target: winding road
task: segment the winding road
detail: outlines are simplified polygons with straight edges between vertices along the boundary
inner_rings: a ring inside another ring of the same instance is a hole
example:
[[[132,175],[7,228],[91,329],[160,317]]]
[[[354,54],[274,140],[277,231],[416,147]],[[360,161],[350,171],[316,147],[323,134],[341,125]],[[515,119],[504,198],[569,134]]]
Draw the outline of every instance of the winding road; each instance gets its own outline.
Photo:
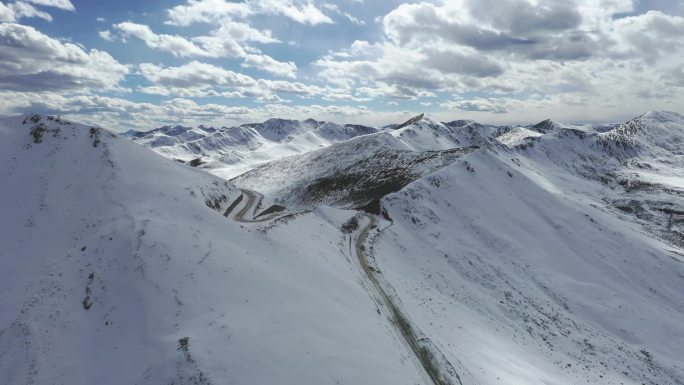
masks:
[[[454,385],[449,376],[445,375],[435,354],[434,347],[430,349],[429,339],[418,337],[417,329],[411,325],[407,318],[387,293],[376,276],[374,270],[369,263],[368,255],[364,245],[371,231],[377,227],[377,219],[374,215],[362,214],[369,221],[360,231],[355,241],[354,250],[360,265],[363,271],[370,282],[376,298],[389,312],[387,316],[406,346],[416,358],[427,380],[434,385]],[[276,212],[264,214],[267,210],[259,214],[255,214],[263,199],[263,195],[247,189],[241,189],[242,194],[231,204],[224,214],[227,218],[238,206],[242,205],[233,218],[236,222],[254,223],[271,221],[298,214],[290,212]],[[446,359],[437,351],[450,368],[451,377],[455,377],[460,385],[463,385],[460,379]]]
[[[235,220],[239,222],[257,222],[254,218],[254,212],[256,209],[257,204],[259,204],[263,198],[261,194],[248,190],[241,190],[243,195],[243,201],[245,196],[247,198],[246,202],[242,208],[238,211],[234,217]],[[252,209],[252,215],[250,219],[245,219],[246,214]]]
[[[390,321],[418,361],[427,376],[434,385],[455,385],[448,377],[444,375],[439,363],[434,354],[425,344],[421,345],[420,341],[426,341],[426,339],[419,339],[416,332],[416,328],[410,324],[409,320],[386,292],[375,275],[374,269],[369,265],[368,258],[364,244],[371,230],[377,227],[377,217],[367,214],[362,215],[369,219],[368,223],[362,228],[355,242],[355,253],[362,268],[377,295],[388,310]],[[453,375],[460,385],[463,385],[458,375],[454,371]]]
[[[234,201],[233,201],[224,214],[227,218],[238,206],[242,205],[238,212],[233,217],[234,221],[245,223],[261,223],[271,221],[275,221],[286,218],[309,212],[305,210],[299,211],[286,211],[284,207],[280,206],[272,206],[258,214],[256,212],[259,208],[264,198],[262,194],[251,190],[241,189],[241,195]]]

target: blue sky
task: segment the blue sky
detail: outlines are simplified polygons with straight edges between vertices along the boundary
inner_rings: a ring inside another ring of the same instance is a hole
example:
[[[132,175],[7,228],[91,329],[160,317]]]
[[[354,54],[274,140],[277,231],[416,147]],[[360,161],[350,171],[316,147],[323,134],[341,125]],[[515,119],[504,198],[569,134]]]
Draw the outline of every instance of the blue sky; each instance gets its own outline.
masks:
[[[651,109],[682,111],[684,104],[684,1],[574,0],[570,1],[530,0],[371,1],[367,0],[158,0],[136,1],[0,0],[0,115],[32,111],[59,114],[119,130],[150,128],[165,124],[202,124],[229,125],[275,117],[307,118],[379,125],[397,121],[424,111],[441,120],[468,118],[491,123],[529,123],[549,117],[568,122],[623,120]]]

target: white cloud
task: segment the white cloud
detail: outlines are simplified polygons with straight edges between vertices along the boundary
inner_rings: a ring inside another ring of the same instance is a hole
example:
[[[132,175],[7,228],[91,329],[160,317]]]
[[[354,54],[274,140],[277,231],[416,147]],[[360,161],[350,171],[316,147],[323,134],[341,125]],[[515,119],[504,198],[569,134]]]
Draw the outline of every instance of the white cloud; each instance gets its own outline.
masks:
[[[336,120],[357,119],[363,117],[374,117],[378,115],[363,107],[341,106],[336,105],[326,106],[314,104],[310,105],[290,106],[278,103],[268,103],[259,108],[250,108],[239,106],[229,106],[211,103],[201,104],[186,98],[174,98],[157,104],[131,101],[125,99],[94,95],[66,96],[54,93],[18,92],[0,91],[0,114],[13,114],[25,112],[36,112],[61,115],[67,118],[112,129],[116,131],[125,131],[131,128],[148,130],[152,128],[170,124],[229,126],[250,122],[262,121],[274,117],[297,119],[314,118],[324,120]]]
[[[12,23],[23,18],[53,19],[48,8],[75,11],[69,0],[17,0],[0,4],[0,48],[0,89],[3,96],[18,99],[0,101],[0,105],[40,105],[69,108],[76,115],[76,106],[107,121],[153,122],[143,114],[163,120],[173,113],[191,120],[229,110],[237,115],[238,109],[223,110],[215,105],[191,103],[191,98],[248,98],[263,104],[240,115],[254,119],[267,114],[316,114],[320,116],[364,110],[358,107],[339,106],[323,107],[314,103],[356,104],[376,100],[376,105],[394,107],[402,100],[416,100],[416,105],[444,109],[445,113],[479,117],[487,116],[496,121],[544,114],[562,119],[572,113],[592,118],[618,115],[616,111],[673,108],[684,104],[684,18],[659,11],[636,14],[631,0],[448,0],[412,2],[396,6],[372,28],[380,33],[363,36],[345,48],[321,54],[312,64],[301,59],[317,49],[325,36],[315,36],[316,45],[299,34],[329,31],[337,26],[316,29],[308,27],[339,22],[349,28],[349,23],[364,24],[346,10],[359,10],[359,3],[318,0],[186,0],[168,10],[166,26],[153,27],[128,20],[96,33],[107,41],[138,39],[152,49],[190,61],[183,64],[141,64],[136,72],[144,82],[136,87],[138,92],[176,98],[160,104],[126,103],[123,99],[96,97],[92,92],[121,90],[120,84],[130,70],[106,53],[47,36],[30,27]],[[262,79],[246,75],[241,68],[259,70],[278,78]],[[273,21],[287,25],[291,30],[272,27],[282,37],[263,27]],[[21,92],[46,99],[35,102],[15,95]],[[279,61],[275,51],[290,50],[285,61]],[[299,57],[294,46],[305,48],[307,54]],[[361,14],[369,23],[375,14]],[[185,28],[200,22],[208,25]],[[306,75],[297,80],[298,70]],[[296,103],[313,103],[305,108]],[[78,99],[72,93],[86,94]],[[320,76],[311,78],[311,70]],[[276,48],[267,44],[284,44]]]
[[[441,107],[450,109],[451,110],[458,110],[480,112],[488,112],[500,114],[507,112],[506,106],[495,101],[479,98],[468,100],[459,100],[451,101],[440,104]]]
[[[161,67],[157,65],[146,63],[140,64],[140,69],[141,73],[145,78],[154,83],[165,87],[188,88],[201,88],[210,86],[223,87],[248,87],[257,85],[256,80],[246,75],[208,64],[195,61],[189,63],[178,67]]]
[[[231,19],[224,18],[218,22],[219,28],[212,31],[210,35],[218,39],[228,39],[240,42],[274,43],[279,43],[279,40],[272,36],[272,32],[269,30],[259,30],[252,27],[248,24],[243,22],[239,22]]]
[[[279,14],[285,16],[298,23],[312,25],[331,23],[334,22],[310,1],[280,0],[253,0],[248,2],[258,13],[262,13]]]
[[[214,97],[237,98],[253,98],[258,101],[270,101],[275,100],[282,101],[281,95],[295,95],[301,98],[312,98],[318,96],[330,101],[366,101],[370,99],[353,95],[349,89],[326,86],[325,87],[284,80],[262,79],[256,79],[246,75],[209,64],[196,61],[191,62],[177,67],[163,67],[155,64],[145,63],[140,65],[140,74],[153,85],[141,87],[140,92],[167,96],[172,95],[179,95],[185,97]]]
[[[152,31],[149,26],[130,22],[123,22],[113,26],[120,31],[124,37],[135,37],[142,40],[145,44],[151,48],[169,53],[176,57],[200,57],[213,58],[230,57],[243,59],[242,66],[258,69],[279,76],[292,78],[296,77],[297,66],[292,62],[280,62],[252,47],[239,45],[245,41],[253,41],[263,43],[274,43],[279,41],[272,37],[270,31],[259,31],[244,23],[235,23],[228,20],[223,20],[220,27],[212,32],[207,36],[194,37],[189,39],[178,35],[158,34]]]
[[[12,8],[8,6],[1,2],[0,3],[0,22],[11,22],[16,21],[16,17]]]
[[[632,12],[633,6],[630,0],[580,0],[561,2],[546,0],[451,0],[443,2],[420,2],[399,5],[382,19],[384,37],[374,42],[356,41],[350,47],[323,55],[314,64],[322,78],[330,83],[353,89],[357,94],[373,98],[416,99],[447,93],[461,95],[470,92],[477,92],[485,96],[467,100],[458,99],[441,103],[441,107],[452,110],[483,113],[512,114],[539,107],[560,111],[568,103],[612,110],[620,104],[634,110],[642,110],[646,100],[665,102],[668,95],[681,101],[675,87],[682,87],[681,70],[684,64],[684,18],[653,11],[627,17],[616,17],[615,13]],[[531,95],[550,96],[542,101]]]
[[[6,5],[0,2],[0,22],[14,22],[24,18],[40,18],[48,21],[52,21],[52,16],[46,12],[38,10],[29,3],[21,2],[14,2]]]
[[[226,0],[188,0],[186,4],[175,6],[168,11],[169,19],[166,23],[185,26],[195,23],[211,23],[220,21],[226,18],[242,18],[256,14],[272,14],[284,16],[298,23],[312,25],[327,23],[332,23],[332,20],[310,1],[288,0],[249,0],[242,2],[233,2]]]
[[[189,0],[183,5],[178,5],[168,10],[168,24],[187,26],[194,23],[206,23],[217,22],[225,18],[244,17],[254,14],[252,9],[247,3],[238,3],[225,0]]]
[[[674,53],[684,53],[684,17],[672,16],[656,11],[651,11],[641,15],[628,17],[616,20],[613,24],[611,29],[612,35],[617,43],[611,50],[616,56],[639,57],[650,63],[654,62]]]
[[[63,42],[52,38],[29,26],[11,23],[2,23],[0,27],[0,88],[6,90],[29,91],[51,90],[58,91],[62,90],[117,89],[119,83],[129,71],[127,66],[120,64],[107,53],[94,49],[87,51],[76,44]]]
[[[40,18],[48,21],[52,21],[52,16],[46,12],[35,8],[32,4],[40,6],[56,8],[69,11],[75,11],[73,4],[68,0],[23,0],[5,4],[0,1],[0,22],[16,22],[23,18]]]
[[[295,63],[291,62],[279,62],[266,55],[255,55],[251,54],[246,56],[244,61],[241,65],[244,67],[253,67],[277,75],[290,78],[295,78],[297,69]]]
[[[26,0],[29,2],[37,5],[51,7],[69,11],[75,11],[75,7],[73,5],[70,0]]]
[[[170,53],[176,57],[205,56],[215,56],[185,38],[177,35],[157,34],[153,32],[149,26],[131,22],[123,22],[112,26],[116,29],[122,32],[124,36],[128,37],[130,36],[138,38],[151,48]]]
[[[349,21],[354,24],[359,25],[365,25],[365,21],[361,20],[342,10],[340,8],[338,5],[331,3],[325,3],[322,7],[340,15],[344,17]]]
[[[114,39],[110,30],[105,30],[101,31],[98,31],[98,35],[104,40],[109,41],[113,41]]]

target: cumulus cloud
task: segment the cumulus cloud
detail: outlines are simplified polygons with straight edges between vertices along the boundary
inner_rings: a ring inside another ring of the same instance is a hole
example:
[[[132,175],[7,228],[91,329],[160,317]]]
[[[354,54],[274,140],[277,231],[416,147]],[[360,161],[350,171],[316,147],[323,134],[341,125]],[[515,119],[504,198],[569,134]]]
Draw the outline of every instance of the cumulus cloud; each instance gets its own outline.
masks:
[[[491,101],[479,98],[477,98],[470,100],[461,100],[451,101],[440,104],[441,107],[450,109],[451,110],[473,111],[478,112],[490,112],[499,114],[507,112],[507,110],[505,106]]]
[[[671,87],[680,87],[680,70],[684,64],[684,18],[657,11],[635,14],[631,0],[577,0],[562,2],[547,0],[452,0],[443,2],[421,2],[401,4],[380,19],[383,36],[375,41],[357,41],[347,48],[322,55],[314,64],[322,78],[331,83],[354,89],[360,94],[373,98],[416,99],[443,94],[462,95],[475,92],[486,96],[464,100],[460,96],[453,101],[439,103],[442,108],[458,111],[504,114],[542,103],[530,95],[558,96],[544,99],[544,103],[560,103],[552,108],[561,109],[563,103],[613,109],[618,94],[624,105],[640,106],[639,102],[648,98],[665,100],[664,95],[676,95]],[[655,89],[659,92],[645,92],[644,88]],[[509,96],[504,104],[502,95]],[[553,104],[542,104],[546,108]]]
[[[246,56],[244,61],[241,65],[244,67],[250,67],[255,68],[274,74],[290,78],[295,78],[297,70],[295,63],[291,62],[279,62],[268,56],[260,54],[259,55],[251,54]]]
[[[320,24],[332,23],[332,19],[326,15],[310,1],[278,0],[253,0],[248,3],[258,12],[261,13],[280,14],[287,17],[296,22],[303,24],[315,25]]]
[[[23,1],[17,1],[6,4],[0,2],[0,22],[16,22],[23,18],[40,18],[48,21],[52,21],[52,16],[48,13],[39,9],[35,8],[32,4],[40,6],[56,8],[68,11],[75,11],[75,8],[69,0],[25,0]]]
[[[0,3],[0,22],[16,22],[23,18],[40,18],[48,21],[52,21],[52,16],[46,12],[37,9],[29,3],[22,2],[8,3],[7,5]]]
[[[225,0],[188,0],[185,4],[176,6],[167,11],[169,19],[166,24],[186,26],[196,23],[207,23],[219,21],[227,17],[231,18],[239,16],[244,17],[253,14],[252,8],[247,3],[238,3]]]
[[[645,14],[618,19],[613,24],[611,30],[617,43],[610,51],[618,57],[640,57],[651,63],[664,57],[668,57],[673,53],[681,53],[684,48],[684,17],[670,16],[658,11],[650,11]]]
[[[57,90],[86,90],[90,88],[105,89],[115,89],[129,71],[127,66],[119,63],[106,52],[94,49],[88,51],[77,45],[56,40],[38,31],[32,27],[13,23],[2,23],[0,27],[0,88],[7,90],[26,91]]]
[[[98,35],[104,40],[109,41],[113,41],[114,39],[110,30],[105,30],[101,31],[98,31]]]
[[[121,32],[124,37],[134,37],[140,39],[151,48],[170,53],[177,57],[246,57],[246,51],[238,42],[252,41],[262,43],[275,43],[280,41],[272,37],[271,32],[267,30],[261,31],[255,29],[244,23],[238,23],[223,19],[219,28],[213,31],[209,35],[190,38],[177,35],[161,34],[154,33],[149,26],[129,21],[115,24],[114,28]]]
[[[149,26],[131,22],[124,22],[113,25],[114,28],[122,32],[125,37],[135,37],[143,41],[148,47],[170,53],[176,57],[205,56],[215,56],[217,52],[211,53],[187,39],[181,36],[164,34],[157,34],[153,32]],[[227,57],[227,53],[223,50],[222,54]],[[242,51],[240,54],[244,54]]]
[[[353,16],[347,12],[343,11],[338,5],[330,3],[325,3],[322,7],[333,12],[345,18],[350,22],[357,25],[366,25],[365,21]]]
[[[191,57],[220,58],[222,57],[239,58],[243,59],[242,66],[258,69],[276,75],[292,78],[296,77],[297,68],[294,62],[280,62],[250,46],[242,46],[240,42],[251,41],[265,43],[280,42],[272,36],[269,30],[261,31],[255,29],[244,23],[239,23],[223,20],[218,28],[206,36],[200,36],[189,39],[178,35],[160,34],[154,33],[149,26],[131,22],[115,23],[114,28],[121,32],[124,38],[133,37],[140,39],[151,48],[169,53],[178,58]],[[104,39],[111,38],[110,34],[105,33]]]
[[[366,101],[370,99],[354,95],[350,89],[326,86],[320,86],[285,80],[263,79],[256,79],[244,74],[229,70],[211,64],[193,61],[177,67],[163,67],[155,64],[145,63],[140,65],[140,74],[152,85],[141,87],[140,91],[144,93],[168,96],[173,95],[198,98],[203,97],[252,98],[260,102],[287,101],[280,95],[295,95],[301,98],[321,97],[325,100],[334,101]]]
[[[276,103],[267,103],[258,108],[252,108],[211,103],[201,104],[190,99],[177,97],[158,103],[136,102],[121,98],[93,95],[64,96],[56,93],[47,93],[0,91],[0,110],[4,113],[13,113],[36,112],[50,114],[57,114],[86,123],[107,127],[115,131],[125,131],[132,128],[146,130],[168,124],[204,125],[227,126],[264,120],[275,117],[303,119],[311,117],[324,120],[329,119],[337,120],[362,117],[375,114],[360,106],[355,107],[334,105],[326,106],[316,104],[293,106]]]
[[[257,84],[255,80],[249,76],[212,65],[195,61],[193,61],[178,67],[162,67],[154,64],[144,63],[140,65],[141,74],[147,79],[157,85],[166,87],[183,88],[215,86],[226,87],[245,87],[254,86]]]
[[[17,0],[0,2],[0,75],[0,111],[32,107],[66,109],[76,116],[78,108],[109,123],[117,119],[137,125],[155,123],[178,113],[179,119],[212,119],[222,114],[253,120],[280,114],[334,116],[364,112],[365,108],[340,105],[374,101],[374,106],[394,106],[404,100],[416,101],[414,105],[471,117],[487,115],[493,119],[514,119],[540,113],[560,118],[572,113],[591,119],[606,111],[631,111],[684,104],[684,17],[670,6],[652,10],[628,0],[497,0],[399,1],[371,27],[359,28],[365,23],[347,10],[371,20],[382,7],[361,1],[334,2],[326,0],[184,0],[167,10],[164,26],[121,20],[107,29],[103,25],[97,33],[105,41],[141,41],[152,50],[169,54],[135,58],[136,62],[160,61],[164,64],[139,63],[126,84],[143,95],[155,95],[164,102],[138,103],[97,95],[119,90],[130,69],[101,50],[89,50],[69,40],[48,37],[34,28],[17,24],[22,18],[52,19],[51,11],[75,11],[70,0]],[[259,102],[258,108],[225,108],[199,102],[207,98],[244,99]],[[326,52],[324,33],[341,34],[333,40],[335,48]],[[350,37],[359,39],[346,46],[336,45]],[[362,6],[372,11],[358,13]]]
[[[189,0],[184,4],[173,7],[168,12],[169,19],[166,23],[185,26],[195,23],[210,23],[219,21],[225,18],[242,18],[256,14],[272,14],[284,16],[298,23],[312,25],[332,23],[332,19],[326,15],[315,5],[310,1],[284,0],[249,0],[242,2],[234,2],[226,0]]]
[[[29,2],[37,5],[58,8],[64,10],[71,11],[75,11],[75,7],[73,5],[70,0],[26,0]]]

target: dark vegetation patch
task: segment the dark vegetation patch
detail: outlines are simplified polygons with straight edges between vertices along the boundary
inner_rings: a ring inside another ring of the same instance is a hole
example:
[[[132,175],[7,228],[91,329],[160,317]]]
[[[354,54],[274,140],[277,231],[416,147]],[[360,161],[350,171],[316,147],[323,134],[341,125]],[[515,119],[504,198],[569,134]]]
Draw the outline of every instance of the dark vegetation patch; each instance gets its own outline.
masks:
[[[684,246],[684,234],[681,233],[681,227],[684,222],[684,210],[681,209],[672,202],[646,199],[635,199],[627,198],[613,201],[611,205],[624,213],[632,216],[644,224],[648,224],[646,228],[650,233],[672,244],[680,247]]]
[[[93,144],[92,142],[93,147],[97,147],[101,143],[100,138],[101,133],[102,129],[98,127],[91,127],[89,130],[90,138],[93,139]]]
[[[183,352],[188,352],[189,350],[189,337],[183,337],[178,340],[178,350],[182,351]]]
[[[203,164],[204,164],[208,163],[201,160],[203,159],[199,158],[196,158],[186,163],[192,167],[197,167]]]
[[[226,203],[228,199],[226,195],[224,194],[220,194],[216,195],[212,194],[207,194],[205,197],[205,205],[210,208],[215,209],[213,210],[220,211],[221,209],[221,205],[222,203]]]
[[[197,385],[210,385],[211,383],[203,370],[200,370],[196,361],[192,356],[190,352],[190,346],[189,337],[183,337],[178,340],[178,346],[177,350],[181,352],[182,358],[176,365],[178,383],[172,381],[170,385],[184,385],[188,384]]]
[[[93,304],[91,296],[92,296],[92,291],[91,287],[93,283],[95,276],[95,272],[91,272],[88,277],[88,281],[85,289],[85,293],[86,295],[82,302],[83,307],[86,311],[90,309],[91,308]]]
[[[305,205],[312,206],[321,202],[350,208],[361,209],[374,214],[381,214],[379,201],[382,197],[400,190],[410,183],[422,177],[454,162],[464,154],[473,151],[476,147],[440,151],[432,151],[417,153],[388,150],[379,151],[367,158],[362,159],[349,167],[334,174],[321,177],[314,180],[302,187],[301,198]]]
[[[380,199],[375,199],[366,205],[359,208],[359,210],[363,211],[369,214],[378,215],[380,215],[382,211],[381,203]]]
[[[40,121],[40,116],[34,115],[35,118],[27,119],[32,122],[36,122],[35,126],[32,126],[29,133],[33,138],[33,143],[42,143],[45,133],[52,133],[53,137],[57,137],[61,131],[59,127],[51,129],[44,123]],[[28,122],[25,119],[24,122]]]
[[[355,215],[350,218],[350,219],[346,221],[342,224],[341,229],[344,234],[348,234],[352,233],[358,229],[359,227],[358,219],[356,215]]]
[[[659,186],[651,183],[636,179],[622,179],[618,181],[618,184],[624,188],[627,193],[639,191],[644,191],[651,192],[657,190]]]

